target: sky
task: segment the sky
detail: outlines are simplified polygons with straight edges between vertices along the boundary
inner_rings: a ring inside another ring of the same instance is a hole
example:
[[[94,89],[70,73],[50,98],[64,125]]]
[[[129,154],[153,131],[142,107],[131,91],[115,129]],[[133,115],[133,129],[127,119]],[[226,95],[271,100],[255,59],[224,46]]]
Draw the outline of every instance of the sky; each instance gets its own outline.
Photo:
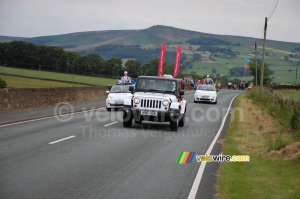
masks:
[[[146,0],[46,0],[0,0],[0,35],[8,36],[31,37],[54,35],[89,31],[143,29],[148,28],[154,25],[164,25],[184,29],[213,34],[243,36],[259,38],[263,38],[263,30],[265,17],[269,17],[273,13],[268,22],[267,39],[281,41],[296,42],[300,42],[300,0],[279,0],[274,13],[274,10],[277,0]]]

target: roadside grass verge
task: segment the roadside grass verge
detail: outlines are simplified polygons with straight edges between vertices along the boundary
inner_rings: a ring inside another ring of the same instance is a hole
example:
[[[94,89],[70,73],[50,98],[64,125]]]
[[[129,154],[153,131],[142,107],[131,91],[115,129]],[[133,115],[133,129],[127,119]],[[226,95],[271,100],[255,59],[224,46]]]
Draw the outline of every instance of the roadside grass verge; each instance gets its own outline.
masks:
[[[294,135],[281,126],[277,119],[270,116],[267,111],[254,104],[245,94],[237,96],[235,103],[235,108],[232,114],[231,122],[223,144],[223,149],[222,154],[227,155],[250,155],[250,162],[221,162],[218,174],[217,190],[218,190],[217,198],[300,198],[300,156],[291,156],[294,158],[287,158],[289,154],[281,154],[273,153],[272,149],[279,149],[283,150],[284,146],[292,144],[297,140]]]
[[[285,99],[280,95],[271,93],[266,90],[258,89],[252,89],[247,93],[247,97],[252,100],[253,100],[253,103],[260,107],[278,121],[281,126],[288,132],[294,135],[297,139],[298,140],[300,140],[300,102],[290,99]]]
[[[84,84],[99,85],[106,86],[109,84],[114,85],[112,84],[116,84],[116,80],[111,78],[97,77],[93,76],[89,76],[70,74],[60,73],[54,72],[40,71],[36,70],[24,69],[10,67],[0,66],[0,73],[4,74],[19,75],[17,76],[29,77],[38,78],[48,80],[46,79],[54,80],[72,82],[80,83]]]
[[[20,77],[5,75],[0,75],[1,78],[7,82],[7,87],[24,88],[37,88],[56,87],[83,87],[88,85],[76,84],[62,82],[45,80],[35,79],[30,78]]]

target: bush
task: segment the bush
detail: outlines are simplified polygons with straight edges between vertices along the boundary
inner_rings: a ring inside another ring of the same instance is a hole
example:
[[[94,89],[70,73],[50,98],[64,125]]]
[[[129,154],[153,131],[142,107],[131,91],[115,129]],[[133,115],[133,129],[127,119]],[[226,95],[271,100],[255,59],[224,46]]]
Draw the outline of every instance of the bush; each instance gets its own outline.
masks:
[[[300,110],[296,110],[296,107],[294,107],[293,113],[290,124],[291,124],[291,128],[296,131],[300,130]]]
[[[8,87],[7,86],[7,84],[5,80],[2,80],[0,77],[0,89]]]

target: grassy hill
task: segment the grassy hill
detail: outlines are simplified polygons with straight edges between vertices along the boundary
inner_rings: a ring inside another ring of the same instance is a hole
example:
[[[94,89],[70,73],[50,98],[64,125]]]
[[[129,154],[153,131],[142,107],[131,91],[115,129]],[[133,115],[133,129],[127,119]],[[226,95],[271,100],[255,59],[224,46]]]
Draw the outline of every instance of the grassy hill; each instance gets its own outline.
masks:
[[[21,40],[33,43],[39,45],[49,45],[60,46],[67,50],[74,51],[84,54],[94,52],[100,54],[103,58],[108,59],[111,57],[120,57],[124,59],[136,59],[143,63],[159,56],[159,49],[163,43],[167,44],[167,48],[166,61],[171,64],[175,57],[175,52],[179,43],[182,47],[182,52],[184,55],[181,60],[181,65],[186,67],[184,73],[201,75],[210,74],[214,76],[218,73],[222,73],[226,76],[231,76],[230,69],[237,67],[243,67],[245,58],[254,53],[254,43],[258,43],[258,52],[261,53],[262,49],[262,43],[261,39],[246,37],[210,34],[158,25],[142,30],[124,30],[102,31],[83,32],[60,35],[30,38],[20,38],[0,36],[0,42],[6,42],[14,40]],[[294,82],[295,78],[295,61],[299,61],[300,53],[299,51],[294,52],[295,48],[300,48],[300,43],[295,43],[267,40],[266,45],[266,63],[268,63],[276,82],[280,83]],[[217,52],[207,51],[199,49],[208,45],[214,48]],[[195,53],[201,55],[201,60],[195,60],[193,57]]]

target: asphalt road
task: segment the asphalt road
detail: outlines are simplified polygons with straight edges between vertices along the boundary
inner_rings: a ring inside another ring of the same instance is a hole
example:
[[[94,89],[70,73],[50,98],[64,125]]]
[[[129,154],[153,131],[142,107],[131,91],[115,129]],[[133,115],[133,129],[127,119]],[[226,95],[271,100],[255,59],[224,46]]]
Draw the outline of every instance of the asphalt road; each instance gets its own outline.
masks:
[[[188,197],[201,164],[194,159],[191,164],[175,164],[181,151],[192,151],[199,155],[205,154],[221,125],[224,116],[233,97],[240,93],[239,91],[229,91],[225,90],[218,93],[218,104],[193,103],[193,91],[186,92],[185,98],[188,102],[185,126],[176,132],[170,132],[168,123],[160,123],[144,122],[140,124],[133,124],[132,128],[126,130],[122,125],[122,111],[107,112],[103,109],[70,115],[69,121],[62,122],[56,118],[52,118],[6,126],[0,126],[0,198],[118,198],[184,198]],[[195,198],[213,198],[215,192],[214,187],[218,163],[207,163]],[[212,154],[219,154],[222,146],[217,143],[212,150]],[[220,137],[224,136],[229,119],[230,113]]]

